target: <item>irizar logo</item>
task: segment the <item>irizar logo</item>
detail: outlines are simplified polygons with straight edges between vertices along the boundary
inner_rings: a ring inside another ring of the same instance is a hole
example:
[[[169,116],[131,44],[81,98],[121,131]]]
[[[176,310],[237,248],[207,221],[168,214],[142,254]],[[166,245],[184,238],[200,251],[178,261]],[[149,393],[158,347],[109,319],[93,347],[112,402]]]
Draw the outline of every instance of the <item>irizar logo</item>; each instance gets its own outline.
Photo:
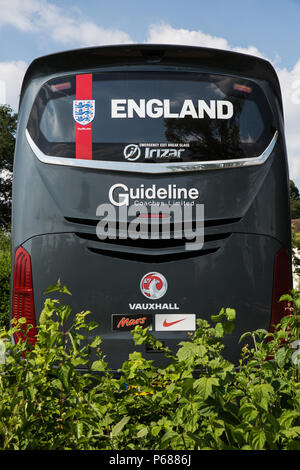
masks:
[[[143,149],[144,151],[144,160],[161,160],[165,159],[169,160],[172,159],[177,160],[182,158],[182,153],[186,150],[181,148],[151,148],[147,146]],[[140,146],[136,144],[129,144],[124,148],[123,153],[125,159],[132,162],[138,160],[142,154],[142,150]]]
[[[138,160],[141,154],[141,150],[139,146],[135,144],[128,144],[124,149],[123,153],[126,160],[131,161],[133,161]]]
[[[158,100],[160,99],[149,99],[151,100],[141,99],[137,101],[133,99],[111,99],[111,118],[132,118],[136,117],[141,118],[170,118],[183,119],[188,116],[194,119],[203,119],[207,117],[211,119],[230,119],[233,115],[234,110],[231,102],[227,100],[210,100],[209,103],[204,100],[198,100],[196,106],[193,101],[194,100],[188,99],[184,100],[180,112],[175,112],[171,108],[171,101],[168,99]]]

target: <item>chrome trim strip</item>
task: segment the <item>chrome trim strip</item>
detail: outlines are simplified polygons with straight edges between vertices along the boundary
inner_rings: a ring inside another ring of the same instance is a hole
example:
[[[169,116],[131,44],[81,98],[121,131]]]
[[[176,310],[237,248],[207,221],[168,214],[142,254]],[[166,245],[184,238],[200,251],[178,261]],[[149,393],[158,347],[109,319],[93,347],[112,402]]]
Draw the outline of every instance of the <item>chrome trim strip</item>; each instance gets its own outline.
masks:
[[[50,156],[44,154],[37,146],[26,128],[26,138],[32,150],[38,159],[43,163],[68,166],[113,171],[119,171],[139,173],[161,174],[166,173],[185,172],[209,170],[235,168],[258,165],[263,164],[271,154],[278,138],[278,131],[276,130],[269,144],[262,154],[257,157],[252,158],[236,159],[217,161],[211,161],[179,163],[174,162],[168,163],[141,163],[119,162],[108,162],[92,160],[83,160]]]

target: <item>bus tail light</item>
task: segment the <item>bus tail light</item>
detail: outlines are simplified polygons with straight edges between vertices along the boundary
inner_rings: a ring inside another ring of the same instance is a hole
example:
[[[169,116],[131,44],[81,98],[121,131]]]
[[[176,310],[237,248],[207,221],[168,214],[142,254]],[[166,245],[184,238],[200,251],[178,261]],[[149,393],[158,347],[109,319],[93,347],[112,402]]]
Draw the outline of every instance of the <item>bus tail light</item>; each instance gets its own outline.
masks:
[[[280,322],[283,316],[285,316],[285,310],[286,302],[279,302],[280,297],[284,294],[288,294],[292,287],[291,276],[291,265],[289,253],[286,247],[282,247],[275,256],[274,265],[273,283],[272,306],[270,327],[269,329],[272,333],[274,330],[274,326]]]
[[[30,256],[24,248],[20,247],[16,250],[15,257],[13,287],[12,310],[12,318],[18,320],[21,318],[25,318],[26,322],[21,326],[25,333],[30,324],[33,326],[27,333],[27,339],[30,344],[34,345],[36,341],[37,330],[36,325],[33,294],[31,262]],[[20,340],[24,342],[25,340],[25,335],[21,332],[14,333],[15,344]]]

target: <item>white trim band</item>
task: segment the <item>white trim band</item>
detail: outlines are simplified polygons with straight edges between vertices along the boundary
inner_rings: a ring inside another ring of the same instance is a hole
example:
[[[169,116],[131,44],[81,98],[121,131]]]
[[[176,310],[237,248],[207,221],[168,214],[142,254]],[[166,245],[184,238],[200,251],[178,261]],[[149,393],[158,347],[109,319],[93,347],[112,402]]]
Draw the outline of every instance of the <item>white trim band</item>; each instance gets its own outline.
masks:
[[[38,159],[43,163],[68,166],[95,169],[113,171],[118,171],[140,173],[161,174],[165,173],[186,172],[199,171],[243,167],[263,164],[271,154],[278,138],[278,131],[276,130],[269,144],[262,154],[257,157],[249,158],[221,160],[196,162],[188,162],[152,163],[118,162],[108,161],[88,160],[58,157],[54,156],[49,156],[44,153],[37,147],[26,128],[26,138],[32,150]]]

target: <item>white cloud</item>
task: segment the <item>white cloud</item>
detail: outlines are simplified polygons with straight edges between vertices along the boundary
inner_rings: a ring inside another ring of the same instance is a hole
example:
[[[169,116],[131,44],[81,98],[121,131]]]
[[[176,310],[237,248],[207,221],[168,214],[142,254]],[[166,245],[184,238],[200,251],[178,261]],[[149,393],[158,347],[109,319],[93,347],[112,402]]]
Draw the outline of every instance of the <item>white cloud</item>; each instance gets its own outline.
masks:
[[[295,180],[300,187],[300,58],[291,71],[280,67],[280,61],[277,56],[272,60],[268,59],[275,68],[278,75],[282,91],[285,120],[285,130],[289,164],[290,178]],[[230,50],[266,58],[266,56],[254,46],[251,45],[246,48],[238,47],[230,45],[227,40],[221,37],[212,36],[201,31],[192,31],[184,29],[176,29],[167,24],[161,24],[159,25],[150,25],[148,32],[147,43],[181,44]]]
[[[56,41],[65,44],[78,44],[82,46],[89,46],[111,44],[131,43],[132,41],[129,35],[123,31],[104,28],[91,21],[85,21],[80,13],[76,16],[68,16],[63,13],[62,10],[55,5],[48,3],[41,2],[41,6],[38,12],[40,26],[42,30],[48,31],[52,38]]]
[[[176,29],[171,26],[167,24],[160,24],[158,25],[150,25],[148,32],[148,37],[146,42],[151,43],[191,45],[196,46],[208,47],[212,47],[222,49],[229,49],[229,46],[227,40],[223,38],[213,36],[206,34],[201,31],[192,31],[184,29]]]
[[[9,25],[26,32],[35,30],[34,22],[32,20],[39,8],[40,0],[0,0],[0,9],[1,13],[0,18],[0,26]]]
[[[284,68],[277,70],[281,86],[283,101],[285,121],[285,130],[288,154],[290,175],[291,179],[297,181],[297,185],[300,186],[300,58],[291,71]]]
[[[130,43],[133,41],[127,33],[117,29],[104,28],[91,21],[87,21],[79,10],[75,13],[70,10],[69,14],[66,14],[65,10],[45,0],[0,0],[0,26],[10,25],[24,32],[37,32],[41,35],[51,36],[53,40],[59,43],[76,46],[88,46],[110,44]]]
[[[206,47],[229,50],[245,53],[261,57],[265,57],[255,46],[249,46],[248,48],[232,47],[225,38],[210,35],[202,32],[201,30],[193,31],[185,29],[176,29],[169,25],[163,23],[158,25],[156,24],[150,26],[148,32],[147,43],[189,45],[193,46]]]
[[[266,59],[267,57],[260,51],[254,46],[250,46],[246,48],[238,47],[231,47],[230,50],[241,53],[252,55]]]
[[[19,96],[22,82],[27,66],[26,62],[19,60],[21,61],[16,61],[0,62],[0,78],[1,82],[5,84],[5,92],[6,97],[5,102],[11,106],[17,112],[18,106]]]
[[[99,26],[94,22],[83,19],[81,11],[72,14],[66,15],[63,10],[55,5],[44,0],[0,0],[0,28],[8,25],[24,32],[29,32],[37,34],[40,38],[44,36],[49,36],[59,43],[73,47],[113,44],[131,43],[132,41],[129,35],[123,31],[104,28]],[[4,101],[3,97],[5,94],[5,102],[10,105],[16,111],[18,108],[18,104],[22,81],[28,64],[21,60],[17,61],[12,61],[0,62],[0,102]]]
[[[72,10],[66,15],[64,10],[56,5],[45,0],[0,0],[0,26],[9,25],[22,31],[35,33],[42,37],[49,36],[58,43],[72,47],[110,44],[133,43],[132,39],[126,32],[114,29],[104,28],[94,22],[84,18],[80,10]],[[299,130],[300,116],[300,59],[291,70],[280,67],[279,59],[275,57],[272,61],[280,80],[283,98],[287,144],[290,172],[290,176],[300,187],[300,134]],[[156,24],[149,27],[145,43],[157,43],[189,45],[222,49],[245,53],[266,58],[265,54],[252,44],[247,47],[241,47],[229,44],[227,39],[205,33],[200,30],[177,29],[167,24]],[[7,103],[11,104],[13,108],[17,110],[19,93],[26,66],[24,61],[0,62],[0,80],[4,80],[6,84],[6,95]],[[295,96],[299,98],[299,103],[295,103]]]

